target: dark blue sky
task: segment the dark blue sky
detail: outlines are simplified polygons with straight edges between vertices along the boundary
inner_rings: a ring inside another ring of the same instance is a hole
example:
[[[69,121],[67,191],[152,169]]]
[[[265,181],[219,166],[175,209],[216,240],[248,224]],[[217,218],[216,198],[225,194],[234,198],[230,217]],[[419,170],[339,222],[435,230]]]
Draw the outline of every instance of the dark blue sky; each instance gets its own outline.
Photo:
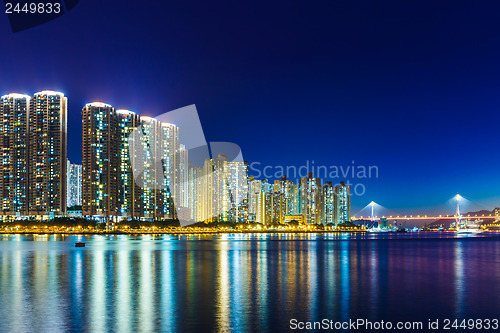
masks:
[[[240,145],[246,160],[264,165],[304,165],[308,159],[316,165],[377,165],[380,177],[370,180],[350,179],[366,186],[366,194],[353,199],[353,206],[363,206],[373,200],[395,211],[440,205],[457,192],[490,208],[499,199],[500,179],[499,170],[500,76],[500,3],[461,1],[343,1],[337,0],[285,1],[104,1],[80,1],[72,11],[53,21],[26,31],[11,33],[6,15],[0,14],[0,93],[22,92],[31,94],[44,88],[63,91],[69,99],[69,159],[81,162],[81,109],[84,103],[99,100],[146,115],[156,115],[190,104],[196,104],[208,141],[230,141]]]

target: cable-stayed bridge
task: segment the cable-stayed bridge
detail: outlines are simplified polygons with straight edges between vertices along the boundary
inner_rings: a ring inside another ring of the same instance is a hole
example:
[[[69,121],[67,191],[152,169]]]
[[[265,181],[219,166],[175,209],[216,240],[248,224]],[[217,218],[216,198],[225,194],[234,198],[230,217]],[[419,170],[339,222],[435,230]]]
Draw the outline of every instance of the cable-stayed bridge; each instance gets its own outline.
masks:
[[[451,203],[456,204],[456,211],[452,214],[415,214],[410,215],[408,214],[400,214],[392,211],[372,201],[352,217],[351,220],[355,221],[368,220],[373,222],[383,218],[389,221],[404,220],[412,220],[416,221],[429,220],[447,220],[492,219],[498,219],[500,217],[493,214],[461,214],[460,207],[465,203],[471,203],[471,202],[458,194],[445,203],[449,205]]]

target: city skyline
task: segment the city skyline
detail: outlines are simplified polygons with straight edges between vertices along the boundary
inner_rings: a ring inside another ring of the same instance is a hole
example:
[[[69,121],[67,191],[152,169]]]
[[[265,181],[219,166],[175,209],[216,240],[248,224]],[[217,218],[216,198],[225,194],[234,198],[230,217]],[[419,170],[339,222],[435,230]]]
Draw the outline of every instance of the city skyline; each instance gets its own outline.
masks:
[[[351,165],[341,166],[332,165],[328,166],[316,165],[314,161],[306,160],[305,165],[294,166],[262,166],[260,162],[248,162],[248,176],[262,180],[266,180],[270,182],[277,181],[283,176],[288,179],[296,181],[298,184],[311,173],[319,176],[321,185],[328,185],[329,182],[339,186],[342,182],[346,182],[348,186],[352,187],[349,203],[357,198],[360,199],[360,205],[353,206],[354,211],[358,212],[367,207],[361,205],[366,204],[368,199],[365,194],[367,189],[365,183],[351,183],[351,179],[366,180],[368,181],[379,177],[379,170],[377,165],[355,165],[354,161],[351,161]],[[142,123],[138,119],[145,119],[154,120],[154,118],[145,115],[140,116],[131,111],[124,109],[116,109],[110,105],[102,102],[94,102],[90,103],[86,103],[84,108],[90,105],[98,105],[112,108],[120,118],[129,120],[133,126],[125,134],[129,134],[138,123]],[[443,210],[443,200],[440,205],[436,207],[421,209],[397,211],[397,215],[404,214],[418,214],[424,212],[435,215],[436,210]],[[479,205],[468,200],[469,206],[469,211],[490,210],[498,206],[497,201],[493,198],[488,206]],[[28,106],[30,101],[37,101],[28,95],[17,93],[12,93],[2,96],[2,98],[11,98],[16,103],[24,98],[28,101]],[[45,90],[35,94],[35,97],[43,93],[56,96],[60,96],[64,98],[64,108],[67,108],[68,98],[62,93],[49,90]],[[176,197],[180,198],[186,195],[187,191],[181,191],[176,187],[174,190]],[[125,142],[121,141],[116,147],[117,150],[129,149]],[[181,184],[181,174],[175,176],[176,180],[174,184]],[[183,197],[182,201],[184,206],[189,205],[187,197]],[[187,167],[184,174],[182,179],[187,179],[188,175]],[[271,171],[271,177],[265,174],[268,167]],[[260,177],[256,177],[252,174],[252,170],[257,172]],[[290,179],[287,172],[291,172],[294,177]],[[175,159],[178,165],[180,156]],[[389,208],[393,214],[395,212],[389,206]],[[118,186],[114,182],[111,186]],[[441,215],[446,213],[438,211]],[[122,165],[124,162],[116,162]],[[124,199],[122,194],[122,204]],[[19,104],[15,104],[17,108]],[[129,119],[132,114],[132,119]],[[261,171],[263,167],[264,172]]]
[[[32,29],[13,34],[6,23],[0,27],[0,33],[5,44],[16,50],[16,56],[6,52],[0,56],[0,61],[8,65],[2,74],[0,91],[26,93],[51,88],[71,97],[68,106],[69,133],[81,132],[80,111],[85,102],[100,100],[119,108],[135,110],[152,117],[185,105],[197,104],[207,138],[212,141],[226,140],[240,144],[248,160],[268,165],[304,165],[307,159],[319,165],[377,165],[380,178],[365,181],[367,192],[363,197],[353,197],[353,206],[361,208],[372,200],[398,211],[435,206],[457,192],[490,208],[498,201],[497,157],[488,148],[497,141],[495,125],[500,105],[496,92],[499,70],[496,60],[500,52],[495,39],[500,24],[494,15],[500,9],[498,3],[439,5],[432,3],[381,5],[366,2],[360,7],[353,3],[328,2],[272,4],[257,1],[249,8],[244,4],[214,4],[154,3],[145,8],[122,7],[117,15],[114,3],[101,3],[97,12],[93,3],[83,2],[58,19]],[[57,50],[45,40],[46,36],[56,36],[66,45]],[[69,159],[80,164],[80,147],[69,152]],[[37,59],[31,56],[33,48],[37,50]],[[104,35],[101,27],[110,28]],[[408,196],[399,195],[404,188]],[[25,78],[34,78],[28,85]]]
[[[131,218],[178,218],[182,220],[211,222],[218,221],[257,222],[265,224],[289,222],[292,217],[310,224],[337,224],[351,221],[351,196],[356,194],[356,186],[352,192],[350,184],[341,181],[337,184],[309,172],[294,182],[283,175],[278,179],[257,179],[249,174],[249,162],[231,162],[223,155],[206,159],[203,165],[195,166],[189,161],[188,152],[180,140],[180,129],[174,124],[167,123],[101,102],[87,103],[82,110],[83,129],[82,140],[84,165],[59,163],[67,154],[65,141],[67,104],[68,98],[59,92],[46,90],[34,94],[33,98],[27,95],[12,93],[1,97],[2,129],[4,172],[2,179],[8,181],[3,188],[3,212],[8,215],[35,216],[51,214],[64,215],[66,209],[47,208],[50,203],[61,199],[81,202],[83,216]],[[42,194],[55,190],[64,192],[61,188],[66,188],[66,195],[56,194],[53,199]],[[56,175],[51,177],[49,160],[55,162]],[[74,173],[81,176],[79,185],[75,178]],[[37,205],[48,205],[42,211]],[[75,187],[81,189],[79,194],[75,194]],[[48,178],[44,180],[39,177],[46,174]],[[59,183],[59,178],[66,180]]]
[[[68,98],[60,92],[45,90],[31,96],[14,93],[2,96],[0,103],[3,175],[2,212],[8,219],[34,217],[39,220],[66,215],[66,207],[71,208],[73,216],[75,207],[81,205],[81,216],[108,222],[131,219],[162,220],[177,219],[184,225],[199,222],[225,222],[275,224],[287,223],[294,220],[309,224],[337,225],[351,222],[351,189],[342,181],[338,186],[313,176],[311,171],[296,184],[283,175],[272,184],[266,179],[257,179],[249,175],[249,163],[242,160],[230,160],[221,152],[233,146],[217,143],[211,148],[220,151],[217,156],[207,156],[202,165],[195,165],[192,161],[199,161],[201,147],[195,147],[190,151],[186,147],[193,133],[181,137],[182,129],[175,124],[137,114],[129,110],[119,109],[102,102],[86,103],[82,110],[82,165],[71,163],[67,157],[67,123],[66,119]],[[185,125],[185,129],[193,129],[192,125]]]

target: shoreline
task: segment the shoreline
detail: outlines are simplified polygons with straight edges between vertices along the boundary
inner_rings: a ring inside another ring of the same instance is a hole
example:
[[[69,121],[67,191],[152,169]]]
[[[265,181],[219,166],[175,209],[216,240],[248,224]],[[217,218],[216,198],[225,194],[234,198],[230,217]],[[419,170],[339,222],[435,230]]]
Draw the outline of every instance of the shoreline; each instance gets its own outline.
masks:
[[[120,231],[68,231],[49,231],[45,232],[29,231],[0,231],[0,235],[75,235],[79,236],[98,235],[107,235],[111,236],[118,235],[126,235],[130,236],[141,235],[209,235],[232,234],[329,234],[351,233],[368,234],[389,234],[387,233],[371,233],[366,230],[308,230],[294,231],[290,230],[274,231],[264,230],[246,231],[230,230],[232,231],[219,230],[217,231],[132,231],[128,232]],[[454,233],[454,231],[444,231],[430,230],[432,231],[408,232],[401,233],[395,232],[390,232],[390,234],[402,234],[435,233]],[[487,230],[483,233],[495,233],[500,231]]]
[[[80,231],[76,232],[68,231],[50,231],[46,232],[32,231],[0,231],[0,235],[83,235],[81,236],[90,235],[195,235],[200,234],[204,235],[217,234],[284,234],[282,233],[291,234],[302,234],[325,233],[370,233],[365,230],[319,230],[311,231],[313,230],[293,231],[288,230],[278,231],[259,230],[251,231],[241,231],[235,230],[227,231],[219,230],[217,231],[132,231],[128,232],[120,231],[86,231],[82,232]]]

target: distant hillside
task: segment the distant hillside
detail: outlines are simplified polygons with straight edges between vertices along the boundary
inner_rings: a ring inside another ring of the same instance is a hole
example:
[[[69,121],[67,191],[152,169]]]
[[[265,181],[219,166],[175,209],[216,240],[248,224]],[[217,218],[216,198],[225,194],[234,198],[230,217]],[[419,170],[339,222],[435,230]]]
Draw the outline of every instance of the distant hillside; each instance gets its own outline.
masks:
[[[461,214],[466,216],[468,215],[472,216],[477,215],[477,216],[486,215],[494,215],[494,211],[482,210],[474,212],[468,212],[463,214]]]
[[[437,220],[429,224],[429,227],[436,227],[441,226],[445,229],[449,228],[451,224],[455,222],[454,220],[444,219],[440,220]],[[465,216],[478,216],[478,220],[479,218],[480,220],[482,215],[488,216],[490,215],[494,215],[494,211],[482,210],[479,211],[463,213],[462,215]],[[493,221],[495,219],[491,218],[485,218],[481,224],[485,223],[489,223]]]

